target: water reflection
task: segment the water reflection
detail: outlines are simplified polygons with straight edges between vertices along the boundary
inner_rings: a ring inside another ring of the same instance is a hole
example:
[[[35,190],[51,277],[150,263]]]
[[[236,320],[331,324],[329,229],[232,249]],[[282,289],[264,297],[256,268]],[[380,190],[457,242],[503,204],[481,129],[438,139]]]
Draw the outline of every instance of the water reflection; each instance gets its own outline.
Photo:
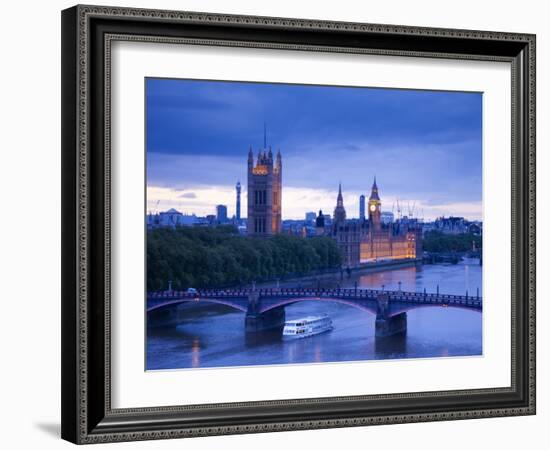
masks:
[[[379,289],[394,290],[415,291],[417,287],[416,279],[420,274],[420,269],[416,267],[409,267],[398,270],[361,275],[358,279],[358,286]],[[344,286],[349,286],[351,282],[347,282]]]
[[[422,265],[403,268],[390,271],[378,272],[347,278],[342,283],[344,287],[353,287],[356,280],[359,287],[378,289],[395,290],[413,291],[422,292],[425,288],[427,293],[436,293],[439,287],[440,293],[462,295],[468,291],[469,295],[476,295],[478,290],[481,297],[481,275],[482,269],[477,259],[468,259],[458,264]]]
[[[404,356],[408,354],[407,349],[407,337],[405,332],[401,334],[382,338],[374,338],[375,345],[374,346],[375,355],[375,359],[391,359]]]
[[[197,335],[193,338],[193,342],[191,352],[192,357],[191,360],[191,366],[194,367],[200,367],[200,339]]]
[[[321,347],[318,341],[316,341],[314,345],[315,345],[314,356],[315,354],[315,362],[321,362],[323,361]]]

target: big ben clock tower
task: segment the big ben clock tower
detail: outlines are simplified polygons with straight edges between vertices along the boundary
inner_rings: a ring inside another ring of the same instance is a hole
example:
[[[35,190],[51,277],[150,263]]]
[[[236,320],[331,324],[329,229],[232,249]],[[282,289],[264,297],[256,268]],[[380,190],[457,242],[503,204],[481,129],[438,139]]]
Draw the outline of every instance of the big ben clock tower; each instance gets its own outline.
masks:
[[[378,193],[378,188],[376,182],[376,176],[371,190],[371,194],[369,198],[368,207],[369,221],[374,231],[380,231],[381,227],[381,202]]]

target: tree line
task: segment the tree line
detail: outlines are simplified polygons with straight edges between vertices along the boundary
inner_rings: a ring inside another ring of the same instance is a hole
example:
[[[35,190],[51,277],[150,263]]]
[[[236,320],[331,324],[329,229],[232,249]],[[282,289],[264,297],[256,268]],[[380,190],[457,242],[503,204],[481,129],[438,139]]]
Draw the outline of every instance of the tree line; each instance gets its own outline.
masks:
[[[437,253],[453,253],[451,252],[462,253],[471,251],[474,243],[477,250],[481,250],[482,246],[482,237],[471,233],[455,234],[445,234],[440,231],[432,230],[424,234],[422,246],[425,251]]]
[[[147,290],[167,290],[168,281],[172,281],[172,288],[176,289],[235,286],[257,281],[281,278],[291,275],[300,275],[315,271],[340,267],[341,263],[341,255],[336,242],[328,237],[319,237],[305,238],[280,234],[265,238],[241,236],[234,226],[220,226],[216,227],[194,227],[160,228],[147,231]]]

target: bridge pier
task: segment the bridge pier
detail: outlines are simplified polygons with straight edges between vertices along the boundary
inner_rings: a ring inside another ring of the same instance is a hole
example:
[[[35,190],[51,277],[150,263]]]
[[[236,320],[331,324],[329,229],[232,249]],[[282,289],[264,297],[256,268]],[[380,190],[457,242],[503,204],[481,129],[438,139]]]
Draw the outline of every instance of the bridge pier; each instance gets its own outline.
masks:
[[[281,333],[284,327],[286,316],[284,307],[283,307],[258,314],[247,313],[245,317],[245,331],[247,334],[254,333],[258,333],[270,331],[276,333]]]
[[[284,307],[277,308],[264,312],[260,312],[260,307],[261,301],[257,291],[251,291],[248,297],[248,308],[245,317],[245,331],[247,335],[258,333],[270,332],[277,334],[282,334],[286,318]]]
[[[388,318],[377,316],[375,323],[375,335],[377,338],[382,337],[386,337],[395,335],[400,334],[406,334],[407,328],[407,314],[408,313],[404,312]]]
[[[406,334],[407,328],[407,313],[403,312],[389,317],[388,309],[389,307],[389,294],[379,294],[377,298],[377,314],[375,324],[375,337],[379,338],[402,334]]]

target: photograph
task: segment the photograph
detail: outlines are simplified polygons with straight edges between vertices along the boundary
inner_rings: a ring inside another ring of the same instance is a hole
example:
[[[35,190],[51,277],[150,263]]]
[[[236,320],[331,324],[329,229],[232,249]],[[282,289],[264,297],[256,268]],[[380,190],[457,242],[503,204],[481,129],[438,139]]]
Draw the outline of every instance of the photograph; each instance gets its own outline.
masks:
[[[187,79],[145,78],[146,204],[144,209],[146,232],[145,370],[157,370],[328,363],[413,358],[483,357],[482,273],[483,269],[483,93],[471,92]]]

